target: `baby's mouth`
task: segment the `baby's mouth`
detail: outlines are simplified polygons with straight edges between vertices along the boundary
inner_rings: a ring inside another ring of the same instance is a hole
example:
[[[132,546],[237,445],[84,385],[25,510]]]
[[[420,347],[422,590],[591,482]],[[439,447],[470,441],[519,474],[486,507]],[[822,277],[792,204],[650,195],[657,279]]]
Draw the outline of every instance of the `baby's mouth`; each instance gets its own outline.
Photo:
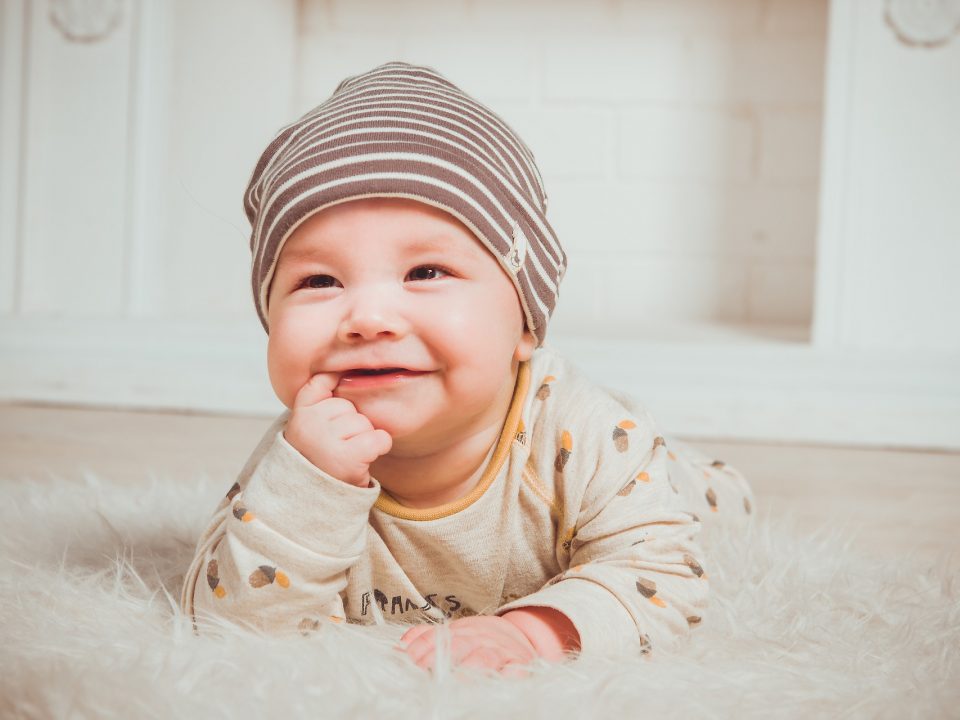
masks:
[[[341,377],[362,376],[381,375],[391,373],[406,373],[413,372],[403,368],[383,368],[379,369],[354,369],[343,372]]]
[[[383,389],[400,386],[418,377],[428,375],[429,371],[419,371],[396,367],[392,368],[368,369],[355,369],[342,372],[337,386],[342,389],[369,390]]]

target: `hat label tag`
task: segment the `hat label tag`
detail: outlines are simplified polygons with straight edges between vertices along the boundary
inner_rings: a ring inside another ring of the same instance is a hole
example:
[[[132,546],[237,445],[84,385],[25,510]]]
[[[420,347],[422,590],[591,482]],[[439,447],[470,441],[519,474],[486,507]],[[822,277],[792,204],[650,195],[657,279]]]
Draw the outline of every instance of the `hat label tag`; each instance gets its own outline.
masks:
[[[515,272],[519,271],[523,264],[527,250],[528,241],[518,222],[513,222],[513,244],[508,259]]]

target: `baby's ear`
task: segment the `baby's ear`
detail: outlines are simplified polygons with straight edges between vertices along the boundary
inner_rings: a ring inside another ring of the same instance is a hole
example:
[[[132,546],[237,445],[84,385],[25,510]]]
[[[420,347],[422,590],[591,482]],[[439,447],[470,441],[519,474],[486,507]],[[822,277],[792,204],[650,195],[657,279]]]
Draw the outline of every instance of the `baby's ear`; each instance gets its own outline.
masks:
[[[530,359],[536,346],[536,339],[532,332],[525,327],[514,353],[514,359],[523,362]]]

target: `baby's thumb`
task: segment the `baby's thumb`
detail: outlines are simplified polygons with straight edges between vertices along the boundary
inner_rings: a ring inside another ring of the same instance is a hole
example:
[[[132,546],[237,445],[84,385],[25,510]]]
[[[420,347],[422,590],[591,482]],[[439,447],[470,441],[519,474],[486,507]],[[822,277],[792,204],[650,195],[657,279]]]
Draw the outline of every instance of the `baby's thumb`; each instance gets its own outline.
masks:
[[[336,373],[317,373],[310,378],[299,390],[294,400],[294,408],[314,405],[332,396],[334,389],[339,381],[339,375]]]

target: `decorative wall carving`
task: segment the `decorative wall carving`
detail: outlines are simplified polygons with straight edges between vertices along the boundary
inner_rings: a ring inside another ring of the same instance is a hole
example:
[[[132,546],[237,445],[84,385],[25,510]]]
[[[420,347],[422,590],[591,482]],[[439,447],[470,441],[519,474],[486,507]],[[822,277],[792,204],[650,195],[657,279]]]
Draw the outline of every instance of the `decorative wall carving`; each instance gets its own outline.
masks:
[[[903,43],[914,46],[935,47],[943,45],[950,41],[952,37],[960,31],[960,0],[886,0],[885,20]]]
[[[123,12],[123,0],[49,0],[49,17],[52,24],[71,42],[88,43],[97,42],[106,38],[119,26]]]

